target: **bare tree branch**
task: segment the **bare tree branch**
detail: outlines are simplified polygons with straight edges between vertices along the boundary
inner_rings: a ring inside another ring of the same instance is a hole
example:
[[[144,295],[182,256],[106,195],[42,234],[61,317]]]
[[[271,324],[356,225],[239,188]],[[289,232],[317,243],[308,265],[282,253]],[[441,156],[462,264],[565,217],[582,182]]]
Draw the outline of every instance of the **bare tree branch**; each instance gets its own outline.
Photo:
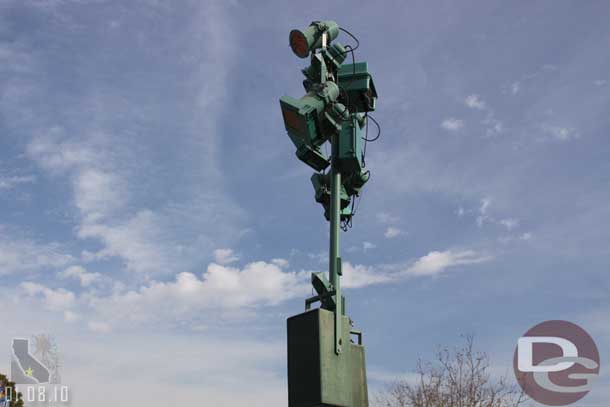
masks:
[[[386,391],[378,395],[376,401],[378,406],[383,407],[519,407],[528,401],[523,392],[517,384],[511,384],[506,377],[495,378],[489,373],[490,363],[488,355],[475,350],[473,334],[463,336],[465,343],[462,347],[448,348],[438,348],[433,363],[418,360],[415,371],[419,378],[415,383],[406,379],[401,379],[392,384]]]

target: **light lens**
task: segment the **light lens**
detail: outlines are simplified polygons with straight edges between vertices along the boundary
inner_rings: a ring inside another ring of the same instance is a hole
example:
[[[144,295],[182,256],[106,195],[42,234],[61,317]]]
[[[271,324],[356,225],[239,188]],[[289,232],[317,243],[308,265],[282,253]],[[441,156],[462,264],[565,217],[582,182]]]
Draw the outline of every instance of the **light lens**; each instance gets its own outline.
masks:
[[[309,54],[309,46],[306,38],[304,34],[299,30],[292,30],[289,37],[290,45],[293,51],[298,57],[302,58],[306,58]]]

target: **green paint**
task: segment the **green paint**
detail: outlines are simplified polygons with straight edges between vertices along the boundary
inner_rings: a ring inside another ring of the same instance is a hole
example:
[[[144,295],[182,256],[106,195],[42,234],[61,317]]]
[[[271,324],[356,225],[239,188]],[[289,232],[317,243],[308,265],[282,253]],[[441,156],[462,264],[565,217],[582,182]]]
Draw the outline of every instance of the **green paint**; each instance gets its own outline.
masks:
[[[315,193],[315,200],[323,206],[325,218],[329,221],[330,233],[328,278],[322,273],[312,274],[312,283],[317,295],[306,300],[306,312],[288,319],[288,367],[289,407],[368,407],[368,393],[366,381],[365,356],[361,332],[353,330],[346,314],[345,300],[341,288],[342,262],[340,252],[340,233],[342,222],[349,222],[353,215],[351,205],[369,179],[371,173],[365,168],[364,153],[364,140],[368,117],[364,114],[375,109],[377,94],[367,63],[343,64],[348,54],[340,43],[331,43],[338,35],[340,29],[334,21],[314,21],[305,31],[293,30],[290,34],[290,45],[294,53],[301,58],[310,57],[311,64],[303,70],[305,95],[299,99],[283,96],[280,101],[284,122],[289,138],[295,146],[297,157],[317,172],[310,177]],[[327,142],[331,143],[331,156],[327,158],[320,147]],[[311,311],[311,305],[320,302],[320,307]],[[353,334],[359,338],[356,344],[351,339]]]

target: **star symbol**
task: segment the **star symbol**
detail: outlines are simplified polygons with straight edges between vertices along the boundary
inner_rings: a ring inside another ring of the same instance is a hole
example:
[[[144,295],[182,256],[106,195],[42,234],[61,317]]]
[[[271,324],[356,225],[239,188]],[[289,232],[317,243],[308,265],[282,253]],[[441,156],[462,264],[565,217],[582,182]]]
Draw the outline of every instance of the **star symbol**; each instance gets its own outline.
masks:
[[[31,377],[33,376],[33,370],[30,366],[25,372],[26,376]]]

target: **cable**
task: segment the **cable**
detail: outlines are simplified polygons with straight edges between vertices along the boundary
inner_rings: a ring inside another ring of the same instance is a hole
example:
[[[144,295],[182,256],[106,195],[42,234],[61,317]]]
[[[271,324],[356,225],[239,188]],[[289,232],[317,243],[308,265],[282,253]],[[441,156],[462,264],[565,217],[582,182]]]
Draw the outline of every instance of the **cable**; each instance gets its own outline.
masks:
[[[362,192],[358,197],[358,201],[356,206],[355,208],[354,215],[358,212],[359,208],[362,198],[362,194],[363,196]]]
[[[339,84],[338,76],[336,81],[339,88],[344,94],[346,99],[345,108],[342,114],[346,112],[351,115],[352,111],[352,105],[347,91],[344,87]],[[351,46],[347,45],[345,48],[349,48],[351,52],[352,56],[352,60],[353,74],[351,78],[346,85],[350,85],[354,81],[356,73],[355,66],[355,55]],[[347,119],[339,119],[343,122],[351,121],[351,117]]]
[[[345,109],[342,113],[348,112],[350,117],[346,120],[340,119],[343,122],[352,120],[352,115],[359,112],[351,110],[353,107],[346,89],[355,79],[356,71],[355,55],[354,51],[359,48],[360,43],[357,37],[347,30],[339,27],[339,30],[350,36],[355,42],[355,46],[349,45],[349,44],[344,47],[346,50],[336,56],[339,57],[344,55],[350,52],[352,56],[352,77],[344,84],[340,85],[338,76],[337,74],[336,82],[340,92],[343,92],[345,99]],[[363,150],[362,162],[364,167],[366,167],[365,159],[367,143],[376,141],[380,138],[381,132],[380,124],[371,116],[366,111],[365,115],[366,121],[366,128],[365,137],[362,138],[365,142]],[[347,220],[341,221],[340,227],[345,232],[353,226],[352,220],[359,208],[362,198],[362,193],[361,193],[353,197],[351,204],[351,214]],[[369,139],[368,136],[368,118],[370,117],[377,127],[378,133],[375,138]],[[370,179],[370,171],[367,172]],[[356,204],[356,197],[358,201]]]
[[[349,47],[352,51],[356,50],[359,46],[360,45],[359,41],[352,33],[347,30],[343,28],[339,27],[339,30],[345,33],[351,37],[356,43],[356,45],[357,46],[353,47],[350,45],[346,45],[345,48]],[[339,56],[346,54],[348,52],[347,49],[344,52],[338,55]]]
[[[376,137],[372,139],[368,139],[367,137],[363,138],[365,141],[369,142],[373,142],[379,139],[381,132],[381,128],[379,124],[374,118],[374,117],[367,113],[366,116],[366,117],[371,119],[376,125],[378,129],[378,133]],[[367,123],[368,125],[368,121],[367,119]]]
[[[339,26],[339,30],[342,31],[351,37],[356,43],[355,48],[349,44],[345,46],[345,50],[336,56],[336,58],[344,55],[350,52],[352,55],[352,60],[353,74],[351,79],[347,83],[347,85],[351,84],[355,78],[356,73],[355,62],[355,55],[354,51],[361,45],[357,37],[347,30],[340,27]],[[352,106],[349,102],[349,98],[347,98],[347,103],[346,103],[348,111],[352,112],[351,111]],[[339,85],[339,81],[337,76],[337,85]],[[345,93],[347,97],[347,92],[345,92]]]
[[[349,81],[348,80],[344,86],[349,86],[355,79],[356,74],[355,61],[355,55],[354,50],[355,49],[348,45],[345,47],[347,52],[351,52],[352,58],[352,72],[353,70],[352,76]],[[346,102],[347,107],[350,112],[351,112],[352,107],[349,99],[347,91],[342,87],[339,85],[338,74],[337,77],[337,85],[339,86],[340,90],[343,89],[345,93],[347,101]],[[349,51],[348,50],[349,47]]]
[[[344,105],[344,109],[341,113],[342,116],[345,112],[346,112],[350,113],[349,106],[350,102],[349,101],[349,96],[346,90],[337,83],[338,86],[340,90],[340,92],[342,91],[345,93],[346,105]],[[340,118],[338,119],[342,122],[345,122],[350,121],[351,118],[345,119]],[[339,102],[334,102],[335,104]]]
[[[362,157],[363,167],[366,167],[366,161],[365,161],[368,136],[368,111],[365,115],[366,123],[365,135],[364,140],[365,140]]]

